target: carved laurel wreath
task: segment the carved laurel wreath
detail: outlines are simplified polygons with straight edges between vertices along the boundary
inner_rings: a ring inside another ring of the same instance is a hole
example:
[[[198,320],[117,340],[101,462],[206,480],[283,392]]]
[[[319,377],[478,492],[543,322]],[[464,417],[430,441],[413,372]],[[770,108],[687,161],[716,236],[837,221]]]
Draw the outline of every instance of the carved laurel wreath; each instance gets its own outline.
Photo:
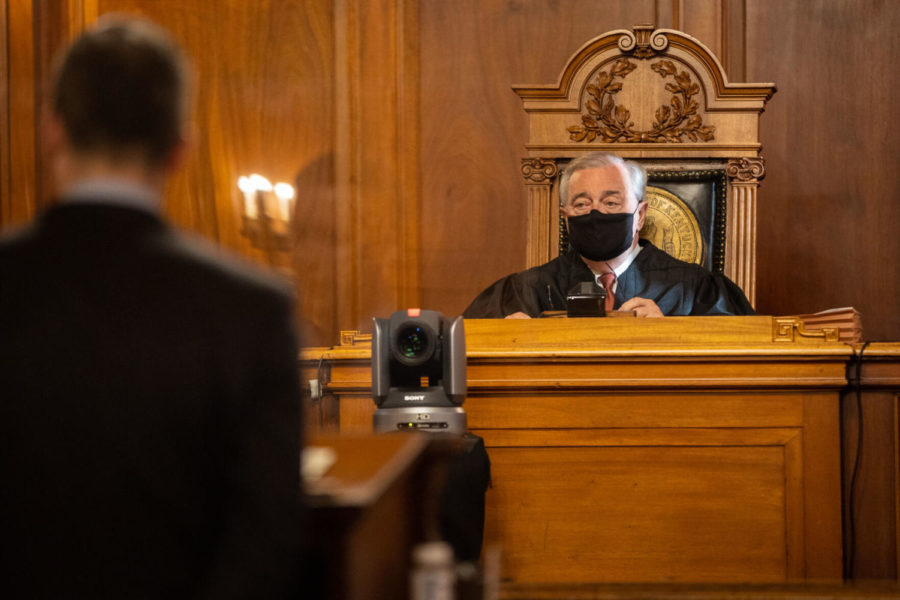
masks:
[[[582,124],[568,127],[571,140],[592,142],[599,136],[603,142],[681,142],[684,135],[693,143],[699,140],[710,141],[715,137],[715,126],[705,126],[697,112],[700,104],[693,98],[699,91],[699,84],[693,83],[687,71],[678,71],[672,61],[662,60],[651,65],[651,69],[657,72],[664,79],[671,76],[674,80],[666,83],[665,89],[672,93],[670,103],[659,107],[655,114],[656,120],[649,131],[635,131],[634,123],[630,120],[630,112],[625,106],[616,104],[615,96],[622,88],[624,78],[636,68],[636,64],[623,58],[615,61],[609,71],[602,71],[598,74],[596,82],[587,86],[587,92],[590,97],[587,103],[587,114],[582,114]]]

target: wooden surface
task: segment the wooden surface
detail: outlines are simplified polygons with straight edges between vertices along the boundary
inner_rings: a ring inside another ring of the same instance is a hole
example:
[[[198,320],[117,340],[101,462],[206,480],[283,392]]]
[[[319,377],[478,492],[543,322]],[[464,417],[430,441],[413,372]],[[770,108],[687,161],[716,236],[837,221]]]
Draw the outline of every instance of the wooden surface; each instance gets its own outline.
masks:
[[[896,199],[900,183],[900,171],[892,167],[900,160],[900,124],[894,116],[900,112],[898,98],[883,91],[900,86],[900,71],[890,64],[900,50],[900,3],[875,0],[838,0],[811,4],[766,0],[746,2],[747,77],[776,81],[779,90],[761,121],[761,133],[769,172],[760,189],[760,211],[757,309],[763,313],[794,314],[850,305],[861,310],[866,340],[900,341],[900,316],[895,299],[900,296],[900,237],[892,233],[890,223],[900,222],[900,203],[883,199]],[[848,82],[846,90],[836,93],[836,82]],[[874,162],[864,157],[879,156]]]
[[[387,436],[317,435],[309,440],[308,446],[329,448],[335,452],[337,459],[321,478],[307,485],[306,493],[312,506],[348,507],[363,508],[378,501],[404,472],[410,469],[426,448],[428,440],[420,436]]]
[[[424,540],[435,518],[434,505],[438,488],[430,488],[439,454],[429,450],[432,441],[425,436],[409,435],[369,435],[357,436],[314,436],[308,444],[334,449],[337,459],[321,480],[306,485],[311,505],[311,528],[313,532],[310,579],[321,577],[321,589],[304,591],[311,597],[339,600],[368,600],[372,598],[405,598],[409,596],[408,579],[412,546]]]
[[[649,584],[638,585],[628,584],[569,584],[557,585],[535,584],[508,584],[501,587],[499,599],[504,600],[720,600],[797,600],[809,599],[824,600],[839,599],[900,598],[900,587],[895,583],[868,583],[856,585],[836,583],[829,584],[749,585],[729,585]]]
[[[337,276],[334,181],[335,175],[336,98],[334,30],[335,18],[333,3],[324,1],[289,3],[274,1],[219,0],[213,3],[172,0],[94,0],[98,14],[116,11],[142,14],[169,28],[190,56],[195,70],[192,120],[194,128],[193,150],[186,168],[171,182],[165,200],[166,213],[178,224],[216,240],[259,263],[266,264],[265,254],[240,233],[241,224],[236,183],[239,176],[258,172],[273,181],[285,181],[295,186],[297,195],[294,229],[296,244],[291,254],[276,253],[273,266],[293,270],[298,290],[332,289]],[[311,293],[299,294],[298,312],[304,316],[302,335],[311,341],[337,326],[333,298]]]
[[[900,340],[900,319],[890,300],[900,296],[899,242],[892,225],[900,220],[900,204],[891,201],[900,185],[900,135],[896,94],[900,3],[877,0],[833,0],[809,3],[774,0],[534,0],[526,2],[499,0],[359,0],[178,2],[174,0],[3,0],[0,95],[0,218],[4,224],[26,221],[40,208],[38,106],[50,51],[84,22],[113,9],[146,14],[171,29],[195,60],[194,156],[166,196],[166,211],[177,222],[263,263],[266,258],[238,233],[236,176],[254,171],[298,185],[294,253],[275,257],[278,267],[293,267],[307,345],[331,345],[341,329],[369,329],[371,318],[414,304],[457,315],[488,284],[525,266],[526,191],[520,171],[527,130],[526,117],[512,84],[554,81],[563,63],[584,43],[603,32],[644,23],[681,30],[703,42],[721,60],[730,81],[774,81],[779,90],[762,115],[759,136],[768,167],[758,195],[757,309],[770,315],[807,313],[848,304],[860,309],[869,339]]]
[[[770,582],[841,577],[839,392],[845,384],[845,364],[852,351],[848,345],[814,340],[774,341],[773,319],[765,317],[650,319],[583,319],[522,321],[466,321],[469,395],[465,405],[470,431],[483,437],[492,461],[493,487],[488,491],[485,543],[501,545],[503,576],[517,582],[630,581]],[[329,389],[342,432],[371,430],[368,348],[363,344],[303,352],[307,369],[325,356]]]
[[[23,223],[33,217],[37,209],[36,158],[38,114],[34,96],[40,82],[35,69],[36,40],[33,25],[33,8],[30,2],[4,0],[0,5],[4,27],[0,55],[3,68],[0,75],[3,79],[0,90],[4,97],[0,105],[0,133],[4,137],[0,141],[0,177],[0,216],[4,225]]]

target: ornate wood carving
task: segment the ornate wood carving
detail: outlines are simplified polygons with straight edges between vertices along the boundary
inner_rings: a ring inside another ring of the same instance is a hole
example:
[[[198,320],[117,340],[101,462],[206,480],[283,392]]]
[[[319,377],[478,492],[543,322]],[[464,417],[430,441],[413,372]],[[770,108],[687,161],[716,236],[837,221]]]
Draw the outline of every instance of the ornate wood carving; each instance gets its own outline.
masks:
[[[761,180],[765,175],[765,165],[763,157],[743,157],[729,160],[726,169],[726,173],[729,178],[741,182],[747,182]]]
[[[600,71],[595,82],[587,86],[587,93],[590,97],[586,104],[587,113],[582,115],[582,124],[567,127],[571,140],[579,142],[592,142],[599,136],[603,142],[682,142],[685,135],[691,142],[715,140],[715,126],[703,124],[702,117],[698,114],[699,102],[693,97],[700,92],[700,85],[695,83],[688,72],[684,70],[679,71],[672,60],[661,60],[650,66],[664,79],[672,77],[674,81],[665,83],[665,89],[672,94],[669,104],[659,106],[655,113],[655,120],[650,130],[636,132],[630,111],[623,105],[617,104],[614,97],[623,87],[623,79],[636,68],[637,64],[625,58],[619,58],[609,70]]]
[[[555,161],[551,159],[537,158],[527,158],[522,160],[522,173],[528,183],[544,184],[553,181],[558,172],[558,167]]]
[[[365,334],[357,330],[340,330],[340,346],[355,346],[359,344],[370,343],[372,339],[372,333]]]
[[[795,317],[775,317],[773,320],[773,342],[788,342],[803,341],[803,338],[814,338],[820,341],[831,342],[839,342],[839,333],[837,328],[823,328],[815,330],[807,330],[802,320]]]
[[[633,28],[635,33],[627,32],[618,39],[618,47],[625,53],[633,51],[633,55],[638,58],[650,58],[663,51],[668,47],[668,39],[664,33],[658,32],[653,36],[654,25],[638,25]]]

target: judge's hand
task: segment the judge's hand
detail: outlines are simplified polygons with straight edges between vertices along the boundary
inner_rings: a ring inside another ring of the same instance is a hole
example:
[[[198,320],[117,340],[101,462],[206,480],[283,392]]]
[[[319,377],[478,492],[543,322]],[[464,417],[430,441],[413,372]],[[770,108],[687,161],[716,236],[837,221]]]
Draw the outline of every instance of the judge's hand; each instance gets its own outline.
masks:
[[[637,297],[635,297],[623,303],[619,309],[621,311],[629,312],[633,311],[637,317],[662,317],[664,316],[657,304],[653,300]]]
[[[504,317],[507,319],[530,319],[531,317],[525,313],[523,312],[516,312]]]

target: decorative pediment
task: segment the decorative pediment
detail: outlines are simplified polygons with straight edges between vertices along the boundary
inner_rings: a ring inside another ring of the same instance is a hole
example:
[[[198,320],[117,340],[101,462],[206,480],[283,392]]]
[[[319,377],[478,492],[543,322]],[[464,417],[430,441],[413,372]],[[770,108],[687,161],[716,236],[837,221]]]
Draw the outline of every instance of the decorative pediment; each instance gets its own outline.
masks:
[[[530,123],[529,153],[533,156],[571,156],[588,150],[607,149],[627,156],[728,157],[757,156],[759,148],[757,122],[765,102],[775,92],[772,84],[729,84],[720,63],[701,42],[679,31],[637,25],[633,31],[618,30],[607,33],[587,43],[568,61],[556,85],[512,86],[523,101]]]

